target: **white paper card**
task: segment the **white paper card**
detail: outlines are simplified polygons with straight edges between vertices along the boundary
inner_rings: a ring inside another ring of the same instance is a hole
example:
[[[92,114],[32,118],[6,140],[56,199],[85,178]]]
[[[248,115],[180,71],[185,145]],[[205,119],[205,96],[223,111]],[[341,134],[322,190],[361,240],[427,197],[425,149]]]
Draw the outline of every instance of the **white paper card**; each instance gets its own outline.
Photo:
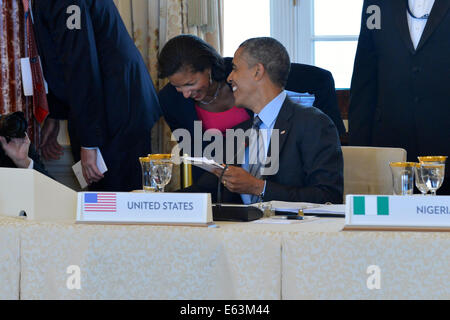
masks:
[[[33,88],[32,75],[30,62],[29,57],[25,57],[27,58],[21,58],[21,66],[22,80],[22,84],[25,97],[26,96],[33,96]],[[47,95],[48,93],[48,87],[47,83],[44,78],[44,84]]]
[[[346,206],[341,204],[342,205],[321,205],[317,207],[313,208],[308,208],[303,210],[304,214],[312,214],[320,216],[321,215],[333,215],[345,217],[345,210]]]
[[[414,195],[410,196],[370,195],[347,195],[346,200],[346,225],[351,226],[404,227],[450,227],[450,196],[430,196]]]
[[[205,157],[190,157],[184,156],[186,157],[181,157],[181,158],[183,162],[191,164],[201,168],[209,172],[210,172],[214,169],[224,169],[224,167],[213,160]]]
[[[179,224],[207,224],[212,222],[211,194],[203,193],[131,193],[119,192],[115,193],[107,192],[78,192],[77,218],[77,222],[134,223]]]
[[[82,189],[86,188],[88,185],[85,179],[84,178],[82,171],[81,161],[78,162],[72,166],[73,171],[79,182]],[[97,152],[97,166],[99,170],[102,174],[106,172],[108,170],[101,153],[99,149],[100,148],[96,148]]]

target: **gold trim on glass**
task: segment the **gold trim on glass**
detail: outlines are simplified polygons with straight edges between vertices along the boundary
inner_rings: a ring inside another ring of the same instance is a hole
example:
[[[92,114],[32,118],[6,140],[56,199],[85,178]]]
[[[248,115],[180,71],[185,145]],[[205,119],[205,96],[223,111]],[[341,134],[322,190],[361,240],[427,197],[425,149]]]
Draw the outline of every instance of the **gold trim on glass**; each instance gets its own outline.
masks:
[[[411,167],[415,167],[416,165],[416,163],[412,162],[391,162],[389,163],[391,167],[404,167],[402,168]]]
[[[418,159],[421,162],[445,162],[447,158],[447,156],[419,156]]]
[[[148,157],[139,157],[139,161],[142,162],[150,162],[150,158]]]
[[[150,160],[168,160],[172,158],[172,155],[170,154],[149,154],[148,157]]]

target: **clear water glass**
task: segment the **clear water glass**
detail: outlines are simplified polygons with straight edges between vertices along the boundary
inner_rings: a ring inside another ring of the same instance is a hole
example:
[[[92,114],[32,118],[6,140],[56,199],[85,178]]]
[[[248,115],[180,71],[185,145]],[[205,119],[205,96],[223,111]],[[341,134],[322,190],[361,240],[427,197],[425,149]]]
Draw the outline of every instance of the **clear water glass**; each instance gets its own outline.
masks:
[[[393,181],[393,191],[394,195],[413,195],[414,179],[414,171],[415,163],[409,162],[391,162],[390,165]]]
[[[436,191],[440,188],[444,180],[445,169],[445,165],[443,164],[434,164],[422,163],[421,166],[422,167],[424,171],[423,180],[427,187],[431,192],[431,194],[435,196],[436,195]]]
[[[156,185],[152,184],[151,175],[150,157],[140,157],[139,160],[141,165],[142,173],[142,188],[144,192],[154,192],[156,189]]]
[[[164,192],[164,188],[171,180],[173,164],[171,160],[165,159],[160,159],[156,160],[150,160],[151,172],[151,184],[156,186],[156,192]]]
[[[421,193],[422,195],[426,195],[427,194],[429,190],[425,182],[425,175],[426,173],[421,164],[416,164],[415,171],[415,184],[417,188]]]
[[[422,166],[426,168],[427,174],[432,176],[424,180],[432,194],[432,195],[436,195],[436,191],[440,188],[444,180],[445,176],[445,164],[448,157],[446,156],[418,156],[418,159]],[[436,165],[438,167],[432,167]]]

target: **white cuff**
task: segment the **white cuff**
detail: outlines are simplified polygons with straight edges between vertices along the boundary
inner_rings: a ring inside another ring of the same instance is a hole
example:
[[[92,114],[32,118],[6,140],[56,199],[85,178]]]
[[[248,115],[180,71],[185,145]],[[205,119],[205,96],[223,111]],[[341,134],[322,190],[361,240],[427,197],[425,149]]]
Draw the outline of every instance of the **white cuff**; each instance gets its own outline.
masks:
[[[30,158],[30,163],[28,167],[28,169],[33,169],[34,167],[34,163],[33,159]]]

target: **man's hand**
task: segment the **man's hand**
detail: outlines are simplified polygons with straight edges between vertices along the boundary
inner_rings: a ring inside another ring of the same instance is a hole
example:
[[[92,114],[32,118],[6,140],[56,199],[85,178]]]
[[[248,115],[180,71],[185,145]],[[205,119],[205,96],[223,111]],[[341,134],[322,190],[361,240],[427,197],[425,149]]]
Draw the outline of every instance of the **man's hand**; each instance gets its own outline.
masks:
[[[46,160],[56,160],[60,159],[61,155],[63,155],[63,149],[56,140],[58,136],[60,127],[59,120],[47,118],[41,131],[41,142],[39,147],[41,151],[42,157]]]
[[[245,194],[260,195],[264,188],[264,180],[258,179],[240,167],[232,166],[228,166],[222,178],[222,182],[229,191],[234,192],[241,194]],[[216,176],[220,178],[222,170],[216,168],[213,172]]]
[[[82,167],[83,175],[87,183],[90,184],[94,182],[97,182],[103,178],[104,176],[99,170],[97,166],[97,149],[89,149],[81,148],[81,163]]]
[[[30,145],[30,141],[27,135],[23,138],[12,138],[9,144],[4,136],[0,136],[0,143],[5,153],[14,163],[18,168],[28,168],[31,162],[31,160],[28,155]]]

